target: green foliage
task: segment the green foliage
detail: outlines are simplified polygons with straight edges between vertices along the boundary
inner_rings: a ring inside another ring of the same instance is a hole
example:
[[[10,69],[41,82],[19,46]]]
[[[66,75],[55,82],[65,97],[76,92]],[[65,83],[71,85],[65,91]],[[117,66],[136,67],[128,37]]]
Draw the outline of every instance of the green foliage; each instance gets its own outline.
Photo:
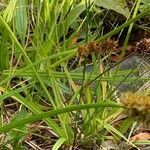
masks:
[[[26,2],[26,0],[17,0],[15,14],[15,20],[16,26],[15,24],[16,30],[17,32],[24,46],[25,43],[25,39],[27,30],[27,16],[26,5],[27,7]]]
[[[96,65],[90,73],[80,72],[72,71],[76,66],[80,65],[80,61],[73,65],[72,61],[76,61],[78,46],[91,40],[95,40],[101,42],[110,37],[118,33],[130,25],[130,32],[134,23],[149,13],[150,9],[143,9],[141,13],[136,15],[138,8],[144,5],[144,8],[149,2],[143,0],[141,5],[136,5],[133,17],[131,17],[129,9],[125,0],[103,0],[81,0],[77,1],[73,0],[66,0],[62,1],[58,0],[36,0],[32,0],[28,1],[24,0],[7,0],[5,6],[0,13],[0,67],[1,71],[0,78],[0,102],[4,105],[0,106],[5,108],[8,100],[12,100],[22,105],[22,108],[17,112],[15,116],[10,116],[10,123],[7,124],[4,122],[5,114],[1,113],[1,124],[0,133],[7,133],[8,142],[13,148],[18,149],[23,146],[22,142],[25,140],[29,132],[28,125],[37,121],[41,121],[44,127],[50,129],[55,136],[53,144],[53,149],[58,149],[63,146],[69,147],[84,145],[88,143],[92,145],[95,141],[100,144],[109,133],[116,139],[123,139],[128,142],[124,134],[130,129],[130,125],[135,121],[124,120],[119,128],[112,123],[114,118],[122,113],[121,105],[114,101],[114,95],[110,95],[107,99],[108,93],[113,92],[113,87],[107,90],[105,82],[113,83],[117,75],[120,76],[116,79],[116,83],[124,81],[123,74],[127,75],[133,70],[127,70],[126,72],[116,71],[113,76],[109,76],[109,69],[106,73],[100,74]],[[112,10],[124,16],[124,19],[132,18],[121,25],[117,27],[117,25],[111,31],[106,34],[103,33],[106,9],[108,13]],[[97,65],[97,60],[104,61],[98,56],[92,54],[92,62]],[[79,89],[76,85],[77,80],[81,80],[81,85]],[[139,78],[135,81],[145,81],[150,79]],[[127,78],[126,82],[135,80],[132,78]],[[88,85],[89,80],[92,84]],[[1,145],[5,146],[5,142]],[[96,84],[95,88],[92,87]],[[86,60],[84,65],[86,66]]]
[[[126,0],[96,0],[95,4],[99,6],[103,7],[109,10],[110,9],[116,11],[118,13],[124,15],[127,19],[130,15],[129,8],[128,8]]]
[[[141,3],[140,8],[139,6],[140,11],[143,11],[149,8],[150,6],[150,1],[148,0],[142,0]]]
[[[8,134],[8,140],[10,141],[14,140],[14,144],[18,144],[19,146],[19,142],[20,143],[25,139],[28,134],[29,130],[28,132],[28,129],[24,123],[23,125],[19,127],[19,126],[15,128],[12,129]],[[21,109],[18,113],[17,111],[17,115],[16,113],[15,115],[12,119],[11,121],[12,123],[20,120],[29,116],[29,114],[25,109]]]
[[[0,69],[1,71],[5,69],[8,69],[9,62],[9,58],[8,45],[8,40],[9,38],[7,33],[5,29],[5,28],[2,27],[4,26],[0,26],[1,31],[4,31],[1,33],[0,48]]]

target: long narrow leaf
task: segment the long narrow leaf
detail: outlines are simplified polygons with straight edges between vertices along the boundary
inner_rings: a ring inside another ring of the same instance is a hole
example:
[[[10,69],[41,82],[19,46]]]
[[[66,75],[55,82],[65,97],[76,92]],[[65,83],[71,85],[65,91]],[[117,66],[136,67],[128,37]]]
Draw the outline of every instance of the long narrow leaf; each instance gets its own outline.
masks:
[[[16,127],[19,126],[26,124],[35,122],[36,121],[41,120],[45,118],[51,117],[56,115],[69,112],[73,111],[77,111],[87,109],[98,108],[103,107],[101,108],[110,107],[122,107],[124,106],[115,103],[109,102],[104,102],[102,103],[89,104],[74,106],[68,107],[60,109],[48,111],[48,112],[37,114],[39,115],[36,115],[23,119],[22,120],[11,123],[8,124],[0,128],[0,133],[4,133],[3,132],[11,130],[11,129]]]
[[[67,139],[63,138],[60,138],[54,145],[52,149],[53,150],[58,150],[60,147]]]

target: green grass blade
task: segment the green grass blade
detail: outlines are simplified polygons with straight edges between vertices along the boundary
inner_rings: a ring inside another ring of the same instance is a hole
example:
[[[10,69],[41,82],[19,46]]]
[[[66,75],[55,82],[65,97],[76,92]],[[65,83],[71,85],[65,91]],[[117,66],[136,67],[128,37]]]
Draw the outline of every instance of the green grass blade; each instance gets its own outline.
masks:
[[[106,102],[102,102],[104,103],[87,104],[83,105],[73,106],[68,107],[55,110],[53,110],[43,113],[37,114],[39,115],[34,115],[30,117],[23,119],[22,120],[11,123],[8,124],[0,128],[0,134],[6,131],[7,131],[7,132],[13,128],[15,128],[15,127],[30,123],[32,123],[36,121],[41,120],[45,118],[56,116],[56,115],[69,112],[73,111],[77,111],[87,109],[97,108],[114,107],[122,107],[124,106],[115,103],[109,102],[110,103]]]
[[[15,20],[16,26],[16,30],[23,44],[25,44],[25,38],[27,30],[27,17],[26,4],[26,0],[17,0],[16,7]]]
[[[5,30],[1,25],[0,27],[1,31],[4,31],[1,33],[0,48],[0,70],[3,71],[4,69],[8,69],[9,63],[9,54],[7,46],[8,36],[7,37],[7,32],[5,32]]]
[[[4,12],[3,15],[3,16],[7,23],[12,21],[15,11],[15,7],[16,7],[17,0],[10,0],[8,5],[7,6],[7,7]]]
[[[37,103],[33,102],[33,101],[23,97],[18,93],[16,92],[20,92],[26,87],[20,88],[19,89],[9,92],[5,89],[1,87],[0,90],[5,94],[1,96],[0,99],[3,100],[3,99],[9,97],[7,96],[11,97],[17,101],[22,104],[37,115],[43,113],[43,112]],[[46,118],[45,121],[54,131],[58,135],[61,137],[65,137],[65,136],[60,128],[52,119],[48,118]]]
[[[2,24],[3,24],[5,28],[8,32],[9,33],[11,38],[12,38],[12,42],[13,40],[17,46],[20,50],[24,56],[28,64],[32,64],[31,60],[30,59],[24,49],[20,44],[19,42],[10,28],[6,22],[3,18],[4,17],[0,16],[0,20]],[[52,104],[54,104],[52,99],[48,91],[40,77],[37,72],[34,66],[33,65],[32,69],[35,75],[39,81],[49,100]]]
[[[104,125],[104,129],[105,127],[110,133],[114,133],[118,136],[119,136],[124,139],[124,140],[130,144],[134,147],[136,147],[133,143],[128,140],[125,136],[112,126],[104,121],[103,121],[99,119],[96,120],[99,122],[103,127]]]
[[[63,138],[61,138],[58,140],[57,141],[54,145],[52,149],[53,150],[58,150],[60,147],[67,139]]]

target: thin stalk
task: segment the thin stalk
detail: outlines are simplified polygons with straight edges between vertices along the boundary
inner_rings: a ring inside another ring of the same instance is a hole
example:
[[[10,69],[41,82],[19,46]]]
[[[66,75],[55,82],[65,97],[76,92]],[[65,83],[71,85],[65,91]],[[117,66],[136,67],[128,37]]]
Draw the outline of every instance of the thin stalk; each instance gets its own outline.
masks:
[[[127,43],[128,45],[129,38],[131,34],[132,29],[134,24],[134,22],[130,24],[127,34],[125,40],[124,44],[122,48],[121,57],[122,59],[125,55],[126,49]],[[141,0],[138,0],[133,14],[132,19],[136,17],[140,3],[141,3]]]

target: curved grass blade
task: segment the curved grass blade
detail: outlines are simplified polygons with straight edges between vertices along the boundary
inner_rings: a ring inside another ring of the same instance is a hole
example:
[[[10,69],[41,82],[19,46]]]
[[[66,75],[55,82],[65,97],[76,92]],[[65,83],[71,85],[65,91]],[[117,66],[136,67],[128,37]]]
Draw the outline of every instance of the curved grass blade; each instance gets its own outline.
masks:
[[[53,150],[58,150],[60,147],[67,139],[63,138],[60,138],[54,145],[52,149]]]
[[[60,114],[69,112],[74,111],[78,111],[86,109],[98,108],[113,107],[124,107],[121,105],[116,103],[110,102],[103,102],[103,103],[87,104],[83,105],[73,106],[68,107],[55,110],[53,110],[46,112],[35,115],[32,116],[15,122],[11,123],[8,124],[0,128],[0,134],[4,132],[8,132],[10,130],[14,128],[25,124],[32,123],[39,120],[43,120],[41,119],[52,117]]]

